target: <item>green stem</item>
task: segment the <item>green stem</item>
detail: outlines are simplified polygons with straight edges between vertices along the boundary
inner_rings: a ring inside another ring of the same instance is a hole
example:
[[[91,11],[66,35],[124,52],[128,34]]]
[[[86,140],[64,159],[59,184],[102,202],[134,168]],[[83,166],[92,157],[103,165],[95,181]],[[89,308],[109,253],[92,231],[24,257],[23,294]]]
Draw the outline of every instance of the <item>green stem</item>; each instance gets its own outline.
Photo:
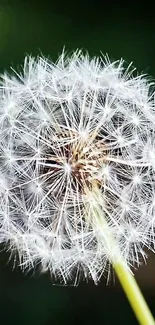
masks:
[[[86,190],[87,203],[86,204],[86,215],[96,231],[98,229],[100,233],[100,238],[98,243],[108,247],[109,252],[112,252],[112,254],[109,253],[109,259],[111,262],[117,276],[127,297],[140,325],[155,325],[155,322],[140,290],[134,277],[131,273],[125,261],[122,256],[120,249],[112,233],[111,229],[103,215],[102,204],[103,204],[102,197],[100,191],[96,185],[95,185],[92,192]]]
[[[123,262],[116,262],[118,263],[113,263],[113,267],[128,299],[133,310],[139,322],[139,324],[144,325],[155,325],[155,322],[149,309],[140,290],[134,277]]]

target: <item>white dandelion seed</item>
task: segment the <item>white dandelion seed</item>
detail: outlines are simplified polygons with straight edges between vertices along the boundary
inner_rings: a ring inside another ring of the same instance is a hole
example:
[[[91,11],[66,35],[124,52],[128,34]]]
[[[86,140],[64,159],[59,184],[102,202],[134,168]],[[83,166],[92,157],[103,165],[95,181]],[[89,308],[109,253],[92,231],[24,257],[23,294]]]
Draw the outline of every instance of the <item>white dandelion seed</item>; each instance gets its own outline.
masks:
[[[47,270],[53,275],[62,279],[64,283],[76,278],[78,273],[82,272],[85,278],[91,277],[96,284],[110,263],[115,263],[122,257],[129,266],[140,263],[140,256],[146,257],[145,248],[154,248],[155,212],[155,112],[153,86],[148,80],[146,76],[133,76],[133,72],[129,67],[125,69],[123,60],[111,62],[105,57],[91,59],[88,55],[84,55],[78,50],[71,57],[65,56],[63,52],[56,64],[40,57],[36,59],[28,56],[25,60],[23,73],[19,74],[15,72],[13,77],[3,75],[1,83],[0,119],[0,241],[9,245],[11,251],[16,250],[19,256],[19,263],[22,269],[35,268],[36,264],[40,264],[43,272]]]

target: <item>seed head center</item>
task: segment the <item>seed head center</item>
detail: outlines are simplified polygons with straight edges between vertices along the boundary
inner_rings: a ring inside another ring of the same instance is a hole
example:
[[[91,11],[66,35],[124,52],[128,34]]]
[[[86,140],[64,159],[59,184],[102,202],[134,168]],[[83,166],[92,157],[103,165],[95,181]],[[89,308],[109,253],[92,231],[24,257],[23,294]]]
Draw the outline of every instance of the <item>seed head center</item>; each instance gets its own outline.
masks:
[[[76,185],[80,186],[80,187],[83,192],[85,187],[92,188],[94,181],[100,184],[100,180],[101,172],[102,168],[105,163],[106,147],[102,139],[95,135],[91,133],[85,140],[82,136],[81,139],[78,134],[72,133],[74,134],[64,132],[66,133],[56,135],[57,139],[56,140],[58,144],[58,140],[63,138],[63,142],[52,155],[49,153],[45,166],[47,173],[49,168],[56,172],[63,169],[67,177],[69,176],[71,180],[71,185],[72,183],[74,188]],[[70,136],[71,141],[67,141]]]
[[[91,183],[96,179],[97,181],[99,178],[99,172],[104,162],[105,152],[105,147],[101,140],[94,139],[94,140],[89,142],[89,138],[86,143],[86,141],[79,142],[72,144],[71,148],[70,149],[71,153],[70,155],[69,162],[71,166],[72,176],[82,186],[82,184],[91,187]]]

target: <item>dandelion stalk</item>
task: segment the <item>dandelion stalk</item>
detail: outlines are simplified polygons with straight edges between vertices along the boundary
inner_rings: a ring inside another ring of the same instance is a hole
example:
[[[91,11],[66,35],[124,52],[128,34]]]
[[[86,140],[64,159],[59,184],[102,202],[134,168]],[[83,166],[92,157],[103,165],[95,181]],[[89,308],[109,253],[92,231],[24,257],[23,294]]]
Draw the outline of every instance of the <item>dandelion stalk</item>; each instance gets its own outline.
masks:
[[[134,75],[130,65],[125,69],[123,59],[111,63],[108,57],[92,58],[77,50],[70,58],[63,52],[55,64],[43,57],[34,58],[26,56],[22,73],[14,72],[14,77],[4,73],[1,79],[0,96],[0,242],[6,243],[12,253],[17,250],[19,258],[18,263],[22,270],[34,270],[39,265],[42,272],[50,272],[51,276],[66,284],[72,282],[77,285],[82,274],[85,279],[92,278],[95,284],[98,283],[103,273],[112,264],[140,323],[144,325],[154,325],[152,318],[128,267],[134,265],[140,266],[140,258],[146,259],[145,249],[155,249],[155,97],[154,84],[144,75]]]
[[[93,186],[93,190],[89,195],[89,191],[87,189],[87,198],[89,197],[88,202],[91,198],[92,206],[92,217],[94,220],[96,225],[98,224],[99,228],[104,233],[106,232],[110,247],[111,245],[110,251],[114,252],[110,257],[113,268],[128,299],[134,312],[137,319],[141,325],[155,325],[155,321],[142,294],[136,281],[129,268],[123,259],[119,250],[117,243],[111,234],[111,230],[108,225],[103,215],[101,208],[102,201],[102,197],[100,192],[98,188]]]
[[[139,324],[144,325],[154,325],[155,321],[147,305],[134,277],[129,270],[125,264],[123,260],[122,262],[115,263],[114,262],[113,267],[122,286],[136,316],[138,321],[139,321]]]

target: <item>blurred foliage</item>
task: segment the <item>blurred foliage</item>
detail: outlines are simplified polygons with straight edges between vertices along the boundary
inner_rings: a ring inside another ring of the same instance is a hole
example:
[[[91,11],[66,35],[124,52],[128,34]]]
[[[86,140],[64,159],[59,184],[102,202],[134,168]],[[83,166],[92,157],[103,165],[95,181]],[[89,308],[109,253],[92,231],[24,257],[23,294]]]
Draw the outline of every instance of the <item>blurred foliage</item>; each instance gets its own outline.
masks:
[[[37,55],[41,54],[49,56],[55,61],[65,45],[67,51],[72,51],[79,47],[89,51],[92,56],[107,52],[110,58],[115,59],[122,57],[129,63],[133,61],[139,72],[147,73],[155,77],[155,36],[154,11],[149,2],[143,4],[138,1],[133,5],[128,6],[126,1],[121,5],[109,2],[105,5],[103,0],[65,0],[45,0],[41,2],[21,0],[1,0],[0,5],[0,68],[1,72],[8,69],[10,65],[15,68],[23,63],[25,54]],[[26,325],[71,324],[77,323],[82,324],[99,324],[109,325],[115,322],[119,324],[137,324],[133,314],[123,293],[112,281],[107,287],[104,278],[96,288],[91,281],[87,284],[82,282],[77,288],[69,287],[53,286],[52,281],[48,275],[37,276],[23,275],[17,268],[13,272],[11,265],[7,263],[7,256],[4,252],[0,254],[0,301],[1,323],[6,325],[21,324]],[[144,293],[155,314],[155,298],[153,290],[154,272],[150,267],[152,279],[149,283],[149,286],[144,288]],[[146,266],[141,284],[150,276]]]
[[[41,53],[50,56],[55,60],[62,49],[64,45],[68,51],[78,48],[82,48],[88,50],[92,55],[96,54],[99,55],[101,51],[104,53],[108,53],[111,58],[116,59],[123,57],[128,63],[132,61],[139,71],[143,71],[155,75],[155,66],[154,62],[155,46],[155,40],[154,33],[155,29],[154,20],[154,14],[149,5],[144,7],[142,3],[138,7],[128,6],[124,1],[124,6],[110,3],[105,5],[103,1],[96,0],[81,0],[67,1],[46,0],[43,2],[14,0],[14,1],[1,0],[0,7],[0,49],[1,69],[6,68],[11,64],[15,66],[23,61],[25,55],[28,54],[36,55]]]

